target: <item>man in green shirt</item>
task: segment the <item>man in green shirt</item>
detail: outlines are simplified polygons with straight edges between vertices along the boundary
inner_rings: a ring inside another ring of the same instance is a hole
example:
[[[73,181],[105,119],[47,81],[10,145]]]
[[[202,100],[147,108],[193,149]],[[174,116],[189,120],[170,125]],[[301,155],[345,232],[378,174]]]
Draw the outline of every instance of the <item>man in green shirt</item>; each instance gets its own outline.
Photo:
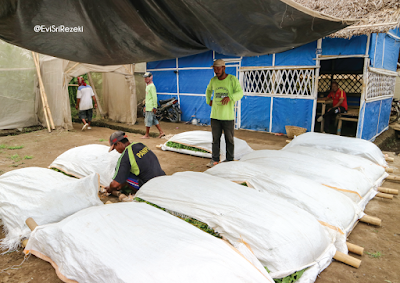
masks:
[[[214,60],[213,67],[215,76],[211,79],[206,91],[206,103],[211,106],[211,116],[210,114],[213,140],[212,147],[212,159],[208,165],[206,166],[211,167],[219,163],[220,159],[220,142],[222,131],[224,132],[226,147],[226,161],[234,161],[234,121],[235,117],[234,108],[235,102],[239,100],[243,97],[243,91],[237,78],[234,76],[225,73],[225,62],[221,59]],[[213,93],[213,100],[211,98]]]
[[[145,80],[146,85],[145,106],[144,110],[145,112],[145,119],[146,133],[142,138],[146,139],[150,137],[149,135],[150,127],[154,125],[156,126],[159,132],[159,138],[165,136],[164,132],[163,132],[155,115],[156,114],[157,106],[157,95],[156,88],[153,82],[153,76],[151,72],[146,72],[143,76]]]

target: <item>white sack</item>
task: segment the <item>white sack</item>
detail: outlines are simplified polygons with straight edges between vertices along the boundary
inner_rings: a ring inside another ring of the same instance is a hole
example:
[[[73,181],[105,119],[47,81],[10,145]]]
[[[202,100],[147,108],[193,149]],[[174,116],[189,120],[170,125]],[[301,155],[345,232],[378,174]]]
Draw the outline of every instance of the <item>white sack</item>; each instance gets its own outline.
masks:
[[[371,181],[377,187],[381,185],[384,178],[386,178],[388,175],[383,167],[367,159],[362,157],[339,152],[330,150],[300,146],[285,147],[283,150],[290,152],[301,154],[318,158],[326,160],[343,166],[349,168],[357,170],[363,173],[367,179]]]
[[[336,247],[341,251],[347,253],[346,240],[346,236],[358,219],[363,216],[362,210],[353,202],[347,197],[341,193],[304,177],[285,171],[271,167],[265,167],[245,162],[228,162],[226,163],[221,163],[206,171],[206,173],[236,182],[247,182],[250,187],[271,196],[283,199],[313,215],[318,220],[324,222],[323,225],[331,225],[333,230],[338,231],[337,236],[341,240],[336,242]]]
[[[0,216],[3,221],[6,237],[1,240],[1,248],[6,249],[13,250],[17,248],[23,238],[29,237],[30,230],[25,223],[26,219],[31,217],[40,225],[46,224],[59,221],[72,214],[82,209],[92,206],[103,205],[98,196],[98,190],[99,186],[98,175],[94,173],[87,177],[82,179],[75,179],[50,169],[34,167],[29,167],[8,172],[0,176]]]
[[[209,152],[209,153],[200,152],[183,149],[179,149],[167,146],[167,142],[162,145],[162,150],[167,150],[202,157],[211,158],[212,148],[212,133],[208,131],[188,131],[175,135],[168,140],[169,141],[205,150]],[[244,155],[253,151],[253,150],[247,143],[247,142],[238,138],[234,137],[234,159],[238,160]],[[221,137],[220,152],[220,160],[222,161],[226,159],[226,147],[224,135],[223,133]]]
[[[289,148],[295,146],[303,146],[324,149],[345,153],[362,157],[370,160],[373,162],[385,167],[387,167],[387,163],[383,154],[379,148],[376,145],[369,141],[357,138],[348,137],[319,133],[312,132],[308,132],[298,136],[289,143],[285,148]]]
[[[320,258],[335,251],[333,244],[334,239],[330,238],[326,229],[309,213],[279,198],[260,193],[253,189],[242,186],[221,178],[215,177],[208,174],[195,172],[182,172],[169,176],[164,176],[152,179],[139,190],[136,196],[169,210],[192,217],[207,224],[235,245],[243,239],[250,247],[261,263],[271,271],[270,275],[274,278],[284,277],[305,268],[319,263]]]
[[[134,202],[111,204],[100,207],[93,207],[80,211],[58,223],[38,227],[33,231],[25,251],[30,252],[41,258],[48,257],[58,272],[59,277],[86,283],[133,282],[159,283],[218,282],[265,282],[274,283],[266,272],[261,273],[242,256],[225,242],[202,231],[180,219],[147,204]]]
[[[337,164],[317,158],[300,154],[279,150],[258,150],[244,156],[240,162],[247,162],[258,165],[272,167],[286,171],[308,178],[321,184],[327,185],[335,188],[349,197],[363,209],[368,202],[377,192],[374,188],[372,182],[368,181],[362,173],[356,170],[347,168]]]
[[[115,150],[108,152],[109,148],[108,146],[95,144],[86,145],[77,147],[70,149],[63,153],[54,160],[49,167],[58,169],[70,175],[80,178],[85,177],[93,173],[96,173],[100,175],[100,182],[101,186],[108,186],[112,180],[115,170],[116,165],[120,156],[120,154]]]

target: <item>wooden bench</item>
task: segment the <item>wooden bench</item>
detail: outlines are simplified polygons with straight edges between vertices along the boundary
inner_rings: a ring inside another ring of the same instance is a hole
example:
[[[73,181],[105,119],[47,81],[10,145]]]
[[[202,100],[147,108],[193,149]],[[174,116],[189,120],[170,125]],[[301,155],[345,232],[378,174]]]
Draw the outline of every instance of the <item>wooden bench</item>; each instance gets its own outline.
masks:
[[[337,135],[341,135],[342,123],[343,121],[347,121],[358,122],[359,111],[359,107],[355,106],[348,106],[348,110],[347,113],[338,114],[336,117],[338,121],[337,131]]]

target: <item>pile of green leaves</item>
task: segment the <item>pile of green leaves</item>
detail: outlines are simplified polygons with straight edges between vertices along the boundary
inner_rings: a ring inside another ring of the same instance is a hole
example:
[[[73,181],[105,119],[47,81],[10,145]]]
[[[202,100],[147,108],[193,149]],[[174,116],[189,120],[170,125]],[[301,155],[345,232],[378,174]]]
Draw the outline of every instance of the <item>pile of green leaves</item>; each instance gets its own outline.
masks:
[[[208,151],[201,149],[184,145],[179,143],[171,142],[173,141],[169,141],[165,144],[168,146],[174,148],[181,149],[185,149],[193,151],[201,152],[205,153],[209,153]]]
[[[63,171],[60,170],[56,168],[49,168],[57,172],[59,172],[67,176],[75,178],[77,177],[68,174]]]
[[[303,269],[283,278],[278,279],[274,279],[274,282],[279,283],[292,283],[297,281],[302,275],[306,269]]]

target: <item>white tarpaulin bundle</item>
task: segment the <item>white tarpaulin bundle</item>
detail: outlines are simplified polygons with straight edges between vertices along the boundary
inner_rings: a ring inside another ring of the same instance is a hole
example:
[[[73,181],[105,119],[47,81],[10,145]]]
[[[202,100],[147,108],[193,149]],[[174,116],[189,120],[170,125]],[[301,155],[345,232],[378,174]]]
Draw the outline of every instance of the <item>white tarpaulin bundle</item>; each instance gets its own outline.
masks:
[[[303,274],[304,279],[309,278],[315,278],[330,262],[336,250],[333,244],[334,240],[329,234],[326,228],[319,223],[311,214],[283,200],[234,183],[208,174],[195,172],[183,172],[168,176],[164,176],[152,179],[143,186],[136,195],[138,197],[174,212],[192,217],[207,224],[234,244],[243,240],[248,243],[253,252],[263,265],[271,271],[270,275],[274,278],[281,278],[307,267],[311,267]]]
[[[363,216],[362,210],[346,196],[335,190],[322,185],[304,177],[297,175],[271,167],[265,167],[245,162],[229,162],[225,163],[221,163],[206,171],[206,173],[236,182],[246,182],[248,186],[266,194],[277,198],[281,198],[302,209],[313,215],[320,223],[329,227],[338,232],[336,246],[339,251],[347,253],[346,236],[358,219]]]
[[[112,180],[115,170],[116,165],[121,154],[114,150],[108,153],[109,148],[108,146],[95,144],[90,144],[73,148],[63,153],[54,160],[48,168],[55,168],[68,174],[80,178],[87,176],[93,173],[99,174],[100,178],[100,186],[108,186]]]
[[[29,167],[8,172],[0,176],[0,216],[2,220],[6,234],[5,238],[1,240],[1,248],[6,249],[13,250],[17,248],[23,238],[29,237],[30,231],[25,222],[27,218],[32,217],[40,225],[46,224],[59,221],[72,214],[87,207],[103,204],[98,197],[99,182],[97,173],[82,179],[75,179],[50,169],[34,167]]]
[[[209,158],[211,158],[212,146],[212,133],[208,131],[188,131],[175,135],[169,139],[166,143],[162,145],[162,149],[192,155]],[[238,160],[244,155],[253,151],[253,150],[247,143],[247,142],[238,138],[234,138],[234,159]],[[177,148],[171,147],[167,145],[168,142],[172,142],[208,151],[208,153],[190,150],[181,148]],[[225,160],[226,145],[224,135],[221,136],[220,157],[221,161]]]
[[[290,152],[301,154],[318,158],[330,161],[348,168],[354,169],[359,171],[363,173],[367,179],[369,179],[377,187],[381,185],[384,178],[386,178],[388,175],[383,167],[367,159],[362,157],[339,152],[324,149],[314,148],[302,146],[294,146],[292,147],[285,147],[283,150]]]
[[[259,270],[230,245],[196,228],[182,220],[147,204],[134,202],[105,205],[101,207],[93,207],[80,211],[58,223],[37,227],[32,233],[25,251],[33,254],[52,263],[59,277],[65,282],[105,283],[114,282],[178,283],[197,282],[257,282],[274,283],[267,273]]]
[[[303,146],[324,149],[345,153],[362,157],[370,160],[373,162],[385,167],[387,167],[387,163],[383,154],[379,148],[374,144],[372,142],[357,138],[348,137],[319,133],[312,132],[308,132],[298,136],[289,143],[285,148],[289,148],[295,146]]]
[[[329,186],[336,189],[349,197],[363,209],[370,199],[374,197],[377,192],[374,187],[373,183],[365,178],[364,174],[357,170],[347,168],[332,162],[313,157],[281,150],[258,150],[244,156],[240,162],[247,162],[258,165],[272,167],[293,173],[302,176],[306,177],[321,184]]]

